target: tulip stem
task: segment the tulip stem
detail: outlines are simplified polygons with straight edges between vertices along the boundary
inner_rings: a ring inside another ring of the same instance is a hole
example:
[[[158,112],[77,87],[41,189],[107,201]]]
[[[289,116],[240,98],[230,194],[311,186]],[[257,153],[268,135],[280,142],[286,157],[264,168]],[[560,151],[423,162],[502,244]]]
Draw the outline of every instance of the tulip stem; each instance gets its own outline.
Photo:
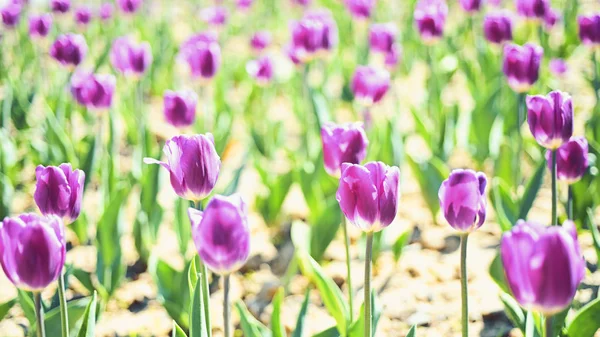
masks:
[[[65,295],[65,286],[64,273],[61,271],[58,282],[60,283],[58,288],[60,305],[61,323],[62,335],[64,337],[69,337],[69,327],[68,318],[67,303]]]
[[[467,268],[466,264],[467,250],[468,234],[461,234],[461,262],[460,266],[461,272],[461,289],[462,311],[462,337],[469,337],[468,328],[468,291]]]
[[[202,283],[202,299],[204,308],[204,312],[206,327],[207,336],[211,336],[212,332],[210,316],[210,292],[208,280],[208,275],[207,268],[200,257],[198,257],[199,265],[199,269],[203,276],[201,279]],[[203,210],[201,201],[196,201],[196,208],[199,210]]]
[[[556,337],[553,330],[553,317],[551,316],[547,316],[545,319],[545,337]]]
[[[226,274],[223,279],[224,283],[224,294],[223,309],[224,331],[224,337],[231,337],[230,332],[230,306],[229,299],[230,279],[230,274]]]
[[[366,239],[365,264],[364,287],[364,337],[372,337],[372,321],[371,298],[371,263],[372,257],[373,235],[374,234],[371,232],[366,233]]]
[[[515,175],[515,186],[517,190],[521,183],[521,173],[520,169],[523,149],[523,139],[521,131],[522,124],[524,123],[525,115],[525,94],[520,92],[517,96],[518,117],[516,129],[517,135],[517,152],[515,156],[514,155],[515,165],[514,169]]]
[[[572,185],[569,185],[568,188],[567,210],[568,219],[573,220],[573,211],[574,213],[573,206],[574,208],[573,201],[573,194]]]
[[[557,195],[557,152],[556,150],[552,150],[552,223],[554,226],[558,225],[557,210],[557,202],[558,204]]]
[[[37,337],[44,337],[46,336],[45,332],[44,319],[44,311],[42,303],[41,292],[35,292],[34,295],[34,303],[36,316],[37,330]]]
[[[345,216],[342,216],[342,223],[344,239],[346,260],[347,278],[346,282],[348,291],[348,296],[350,315],[350,322],[354,322],[353,316],[354,312],[353,311],[353,292],[351,272],[350,243],[347,226],[346,220]]]

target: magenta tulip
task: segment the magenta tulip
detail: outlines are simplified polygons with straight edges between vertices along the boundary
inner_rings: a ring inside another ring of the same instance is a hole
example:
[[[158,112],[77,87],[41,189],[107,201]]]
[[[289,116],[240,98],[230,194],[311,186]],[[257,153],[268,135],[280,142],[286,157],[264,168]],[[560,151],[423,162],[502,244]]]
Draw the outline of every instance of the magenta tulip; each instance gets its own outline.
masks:
[[[33,38],[38,38],[46,37],[49,32],[53,22],[52,15],[48,13],[44,14],[38,15],[33,15],[29,17],[29,35]]]
[[[73,170],[70,164],[64,163],[57,167],[53,166],[46,167],[39,165],[36,169],[36,189],[34,193],[34,199],[41,213],[45,215],[55,215],[63,219],[66,225],[76,220],[80,213],[85,177],[85,173],[79,169]]]
[[[49,52],[50,56],[60,63],[61,65],[73,68],[80,64],[87,54],[87,45],[83,35],[74,34],[68,33],[70,34],[64,34],[59,36],[52,45]]]
[[[359,164],[365,159],[367,152],[367,148],[369,143],[365,132],[361,123],[349,123],[338,125],[331,123],[325,123],[321,129],[321,137],[323,149],[323,157],[325,170],[330,175],[339,178],[341,174],[342,163]]]
[[[114,41],[110,51],[110,59],[112,66],[120,72],[127,76],[141,76],[145,73],[152,63],[153,57],[150,44],[146,42],[137,43],[128,37],[120,37]]]
[[[187,64],[190,70],[192,77],[207,80],[211,79],[215,76],[221,65],[221,50],[215,35],[211,33],[200,33],[190,38],[184,42],[180,48],[178,58]]]
[[[486,202],[485,191],[487,184],[487,179],[484,173],[471,170],[458,169],[451,172],[450,176],[442,184],[438,193],[440,204],[444,217],[453,228],[462,233],[469,233],[477,229],[482,226],[486,218]]]
[[[390,73],[384,69],[379,69],[368,66],[359,66],[355,71],[351,84],[351,89],[356,99],[362,104],[366,106],[370,106],[381,101],[390,88]]]
[[[503,71],[508,80],[509,86],[515,91],[521,93],[528,91],[534,83],[538,80],[541,61],[543,56],[543,48],[539,46],[530,43],[526,43],[523,47],[515,44],[507,44],[504,48],[504,52]]]
[[[570,184],[572,184],[580,180],[586,172],[589,165],[588,154],[588,143],[585,137],[574,137],[557,149],[557,178]],[[546,159],[548,164],[548,168],[552,171],[551,162],[551,157],[552,153],[549,149],[546,153]]]
[[[71,79],[71,92],[75,100],[80,104],[88,108],[101,110],[108,109],[111,107],[116,84],[116,80],[114,76],[109,74],[94,74],[84,71],[79,71],[74,73]]]
[[[164,107],[163,109],[166,121],[170,124],[176,127],[183,127],[192,125],[196,118],[196,108],[198,97],[194,91],[190,90],[184,90],[176,92],[167,90],[164,95]]]
[[[531,132],[538,143],[547,149],[554,150],[558,148],[570,139],[573,133],[573,110],[571,97],[566,93],[558,91],[554,91],[545,96],[541,95],[527,96],[526,101],[528,113],[528,117],[527,121]]]

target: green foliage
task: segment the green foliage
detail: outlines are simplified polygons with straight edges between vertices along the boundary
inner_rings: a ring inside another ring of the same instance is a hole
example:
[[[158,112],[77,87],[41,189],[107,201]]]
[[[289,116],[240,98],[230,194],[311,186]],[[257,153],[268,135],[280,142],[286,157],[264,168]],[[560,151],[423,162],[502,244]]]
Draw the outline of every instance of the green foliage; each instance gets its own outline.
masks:
[[[600,320],[597,319],[600,317],[600,298],[597,298],[579,310],[568,325],[567,330],[568,337],[593,337],[596,332],[600,329]]]

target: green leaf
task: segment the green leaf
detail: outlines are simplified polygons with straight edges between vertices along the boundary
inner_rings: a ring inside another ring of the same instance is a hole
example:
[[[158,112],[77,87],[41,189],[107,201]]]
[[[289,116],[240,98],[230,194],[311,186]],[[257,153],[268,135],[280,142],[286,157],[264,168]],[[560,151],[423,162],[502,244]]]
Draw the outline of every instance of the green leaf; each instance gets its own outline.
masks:
[[[94,337],[95,335],[96,316],[97,300],[97,295],[95,291],[92,296],[92,300],[91,300],[86,308],[83,318],[81,327],[77,336],[80,337]]]
[[[190,221],[188,217],[188,209],[190,205],[188,201],[181,198],[177,198],[174,209],[175,216],[174,227],[177,237],[178,242],[179,250],[182,256],[186,256],[188,250],[188,246],[191,238],[191,226]]]
[[[446,164],[440,159],[436,157],[431,157],[428,161],[418,162],[414,160],[411,156],[407,154],[406,158],[412,170],[418,181],[422,194],[431,213],[433,219],[436,219],[436,215],[440,208],[438,194],[439,189],[442,183],[449,175],[449,170]]]
[[[18,302],[30,324],[30,326],[34,326],[36,323],[36,319],[35,308],[32,293],[28,292],[18,289]]]
[[[292,337],[302,337],[303,333],[304,325],[307,312],[308,308],[309,301],[310,287],[307,287],[306,293],[300,310],[297,318],[296,325],[295,329],[291,336]]]
[[[195,286],[193,296],[191,301],[190,318],[190,337],[208,337],[206,326],[204,311],[209,309],[204,307],[202,296],[202,285],[201,278],[204,277],[201,273]]]
[[[67,305],[69,327],[69,335],[76,335],[76,328],[81,324],[80,320],[84,315],[91,300],[90,298],[80,298],[80,299],[69,301]],[[45,315],[45,320],[46,336],[61,336],[62,332],[61,325],[60,308],[58,307],[48,311]]]
[[[244,337],[271,337],[271,331],[265,326],[255,318],[252,315],[247,309],[245,305],[241,301],[234,303],[240,317],[240,325],[242,329]]]
[[[417,327],[416,325],[413,325],[410,329],[407,335],[407,337],[416,337],[416,333]]]
[[[529,212],[532,207],[536,197],[543,183],[543,179],[546,168],[546,162],[542,161],[529,181],[527,185],[523,196],[521,199],[518,219],[526,219]]]
[[[364,302],[361,306],[360,311],[358,318],[351,327],[348,336],[351,337],[363,337],[365,332],[364,323]],[[374,290],[372,288],[371,293],[372,315],[372,327],[373,335],[375,335],[378,322],[381,316],[381,307],[376,299],[376,295]]]
[[[410,229],[406,229],[402,234],[401,233],[395,241],[392,247],[393,257],[394,255],[394,261],[397,262],[400,260],[404,247],[409,243],[412,236],[413,230],[409,228]]]
[[[72,274],[90,293],[94,292],[95,288],[92,279],[92,274],[85,271],[77,268],[73,268],[72,273]]]
[[[510,293],[504,270],[500,256],[499,252],[497,252],[489,268],[489,273],[492,278],[496,284],[500,287],[500,289],[506,293]]]
[[[271,320],[271,328],[273,337],[286,337],[286,333],[285,328],[281,320],[281,307],[284,295],[284,288],[279,288],[273,300],[273,310]]]
[[[597,225],[594,220],[594,217],[593,210],[590,208],[587,209],[588,220],[588,224],[592,235],[593,243],[596,253],[598,260],[599,262],[600,260],[600,232]],[[600,262],[597,263],[600,264]]]
[[[199,261],[199,256],[195,255],[190,262],[188,270],[188,285],[190,293],[190,298],[193,297],[193,292],[194,294],[196,284],[198,280],[198,271],[196,266]]]
[[[0,321],[7,315],[10,310],[14,305],[17,302],[16,299],[12,299],[4,303],[0,304]]]
[[[193,293],[189,293],[195,288],[195,283],[190,287],[188,281],[188,269],[181,271],[175,269],[165,262],[152,255],[149,262],[149,270],[157,287],[158,294],[157,299],[163,306],[171,318],[175,320],[177,324],[185,328],[189,328],[190,299]]]
[[[596,332],[600,329],[600,320],[598,319],[600,316],[600,298],[597,298],[579,310],[568,326],[567,330],[569,337],[593,337]]]
[[[183,330],[175,321],[173,321],[172,336],[170,337],[187,337],[186,333]]]
[[[497,177],[492,179],[491,190],[492,195],[491,196],[492,205],[496,213],[500,227],[503,232],[510,230],[517,220],[517,211],[518,207],[510,191],[510,189],[504,180]]]
[[[336,327],[337,326],[333,326],[314,335],[312,336],[315,337],[339,337],[341,336]]]
[[[514,298],[507,293],[504,292],[500,294],[500,299],[503,303],[505,308],[505,312],[507,316],[515,326],[524,332],[526,327],[526,318],[525,313],[519,305]]]

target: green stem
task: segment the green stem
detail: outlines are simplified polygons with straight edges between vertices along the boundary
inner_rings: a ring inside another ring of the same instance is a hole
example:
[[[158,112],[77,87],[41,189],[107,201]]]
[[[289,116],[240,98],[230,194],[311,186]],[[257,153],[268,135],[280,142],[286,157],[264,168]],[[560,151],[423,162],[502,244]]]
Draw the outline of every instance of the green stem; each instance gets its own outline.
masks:
[[[364,328],[365,326],[364,335],[366,337],[372,337],[372,326],[371,293],[371,264],[372,256],[373,236],[373,232],[368,232],[370,233],[366,233],[367,237],[365,256],[365,264],[364,287]]]
[[[210,292],[208,280],[208,274],[206,266],[203,262],[200,256],[198,260],[199,262],[199,269],[203,276],[202,279],[202,295],[203,305],[205,309],[204,316],[205,316],[206,328],[207,336],[212,336],[212,331],[210,315]],[[198,210],[202,210],[202,206],[201,201],[196,201],[196,207]]]
[[[514,167],[515,179],[516,179],[515,184],[516,188],[520,187],[521,181],[521,173],[520,169],[523,149],[523,139],[521,129],[523,123],[525,119],[525,94],[520,92],[517,96],[518,116],[517,124],[516,128],[517,138],[517,151],[514,157],[515,163]]]
[[[557,195],[557,157],[556,150],[552,150],[552,223],[554,226],[558,225],[557,210],[557,202],[558,204]]]
[[[229,299],[230,279],[230,274],[228,274],[224,276],[224,296],[223,309],[224,331],[224,337],[231,337],[230,330],[230,303]]]
[[[466,263],[468,234],[462,234],[461,237],[461,263],[460,267],[461,271],[461,288],[462,310],[462,337],[469,337],[468,328],[468,291],[467,268]]]
[[[573,220],[574,215],[573,214],[574,210],[573,209],[573,194],[572,185],[569,185],[568,188],[567,210],[567,213],[568,219]]]
[[[553,324],[553,317],[551,316],[547,316],[545,319],[545,337],[556,337],[556,334],[554,333]]]
[[[347,277],[347,281],[348,296],[350,315],[350,322],[354,322],[353,315],[354,315],[353,308],[353,292],[351,272],[350,243],[347,226],[346,220],[345,216],[342,216],[342,225],[344,238],[345,248],[346,261]]]
[[[37,328],[37,337],[44,337],[46,336],[45,332],[44,319],[44,311],[42,303],[41,293],[39,292],[35,292],[34,295],[34,302],[36,318]]]
[[[64,275],[62,271],[59,277],[59,285],[58,289],[59,293],[60,309],[61,319],[62,337],[69,337],[69,327],[68,318],[67,303],[65,295],[65,286]]]

